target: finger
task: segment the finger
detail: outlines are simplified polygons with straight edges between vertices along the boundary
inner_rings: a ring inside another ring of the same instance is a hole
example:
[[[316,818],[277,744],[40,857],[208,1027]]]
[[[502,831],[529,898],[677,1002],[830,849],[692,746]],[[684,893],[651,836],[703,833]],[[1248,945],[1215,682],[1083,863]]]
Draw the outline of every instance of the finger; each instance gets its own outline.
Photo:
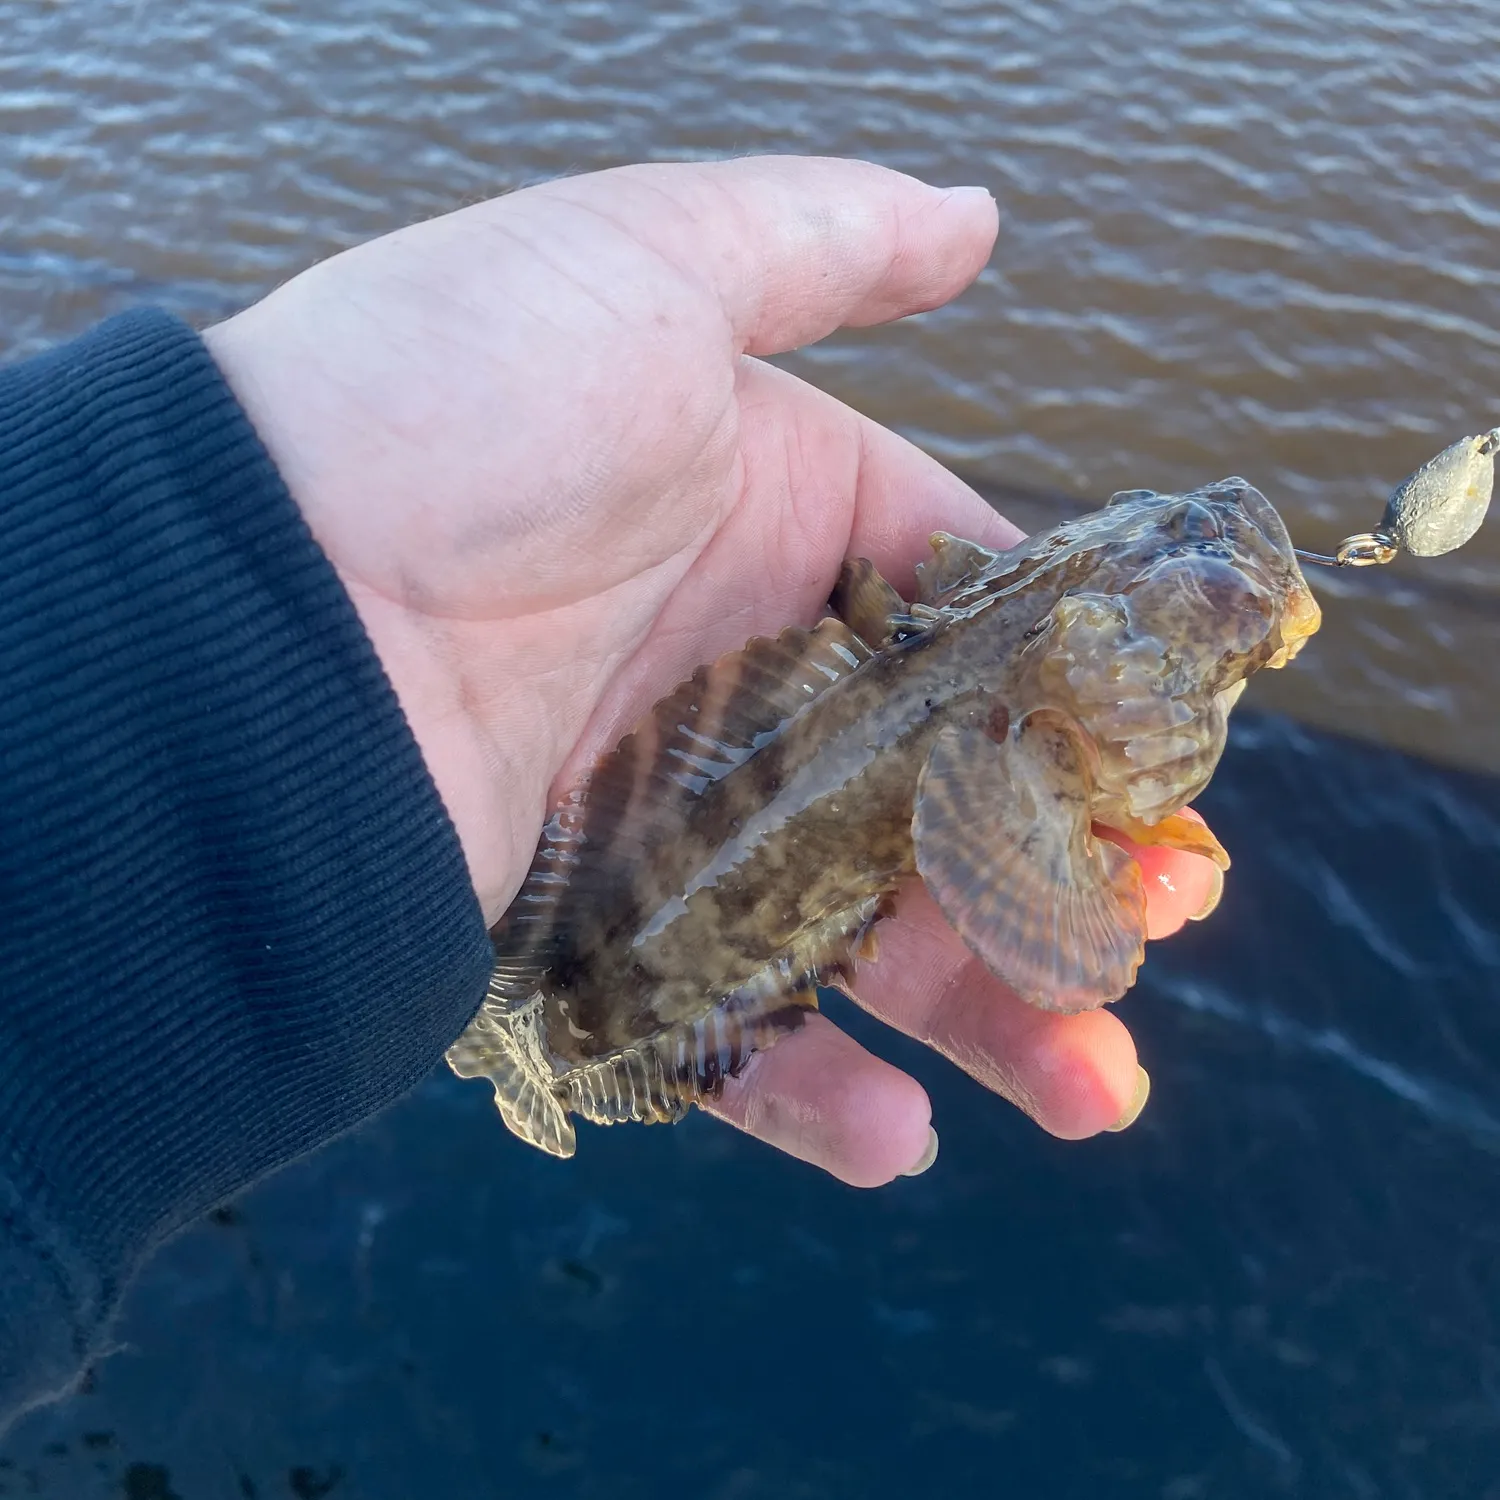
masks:
[[[795,610],[821,610],[845,557],[867,556],[898,589],[911,592],[916,563],[931,555],[929,536],[939,529],[1000,549],[1012,545],[1023,536],[966,483],[910,441],[795,376],[757,359],[742,359],[737,383],[745,498],[713,543],[726,565],[747,546],[777,578],[791,580],[800,597],[783,601]]]
[[[1136,846],[1127,849],[1139,862],[1147,895],[1147,936],[1154,940],[1171,936],[1213,904],[1222,888],[1222,874],[1210,860],[1200,855],[1159,847],[1143,848]]]
[[[1175,935],[1188,921],[1206,916],[1216,904],[1223,887],[1223,873],[1208,859],[1199,855],[1161,846],[1142,846],[1111,830],[1110,839],[1133,856],[1140,866],[1147,899],[1147,936],[1153,940]],[[1205,822],[1199,813],[1190,808],[1183,808],[1182,815],[1200,823]]]
[[[861,415],[857,426],[860,448],[852,520],[839,561],[845,556],[869,558],[886,578],[908,599],[914,597],[917,564],[933,557],[930,541],[933,532],[944,531],[998,551],[1008,549],[1023,539],[1024,533],[960,479],[904,438]]]
[[[1141,1079],[1134,1044],[1123,1023],[1108,1009],[1063,1016],[1027,1004],[993,977],[959,940],[921,884],[913,881],[902,893],[897,916],[880,927],[879,962],[859,965],[852,988],[859,1003],[882,1021],[935,1048],[985,1086],[1011,1101],[1051,1134],[1068,1139],[1082,1138],[1118,1125],[1130,1107]]]
[[[577,202],[600,197],[616,219],[686,272],[708,276],[730,321],[738,350],[758,354],[780,353],[820,339],[841,326],[868,326],[939,306],[967,287],[989,258],[999,224],[996,203],[984,188],[940,189],[872,163],[824,158],[765,156],[719,162],[642,165],[547,185],[548,192]]]
[[[939,528],[997,547],[1010,546],[1021,534],[968,486],[913,444],[789,373],[748,357],[740,362],[737,390],[743,468],[742,496],[661,608],[633,655],[619,666],[559,782],[579,772],[632,725],[650,705],[701,666],[758,634],[773,634],[789,624],[810,624],[821,615],[845,555],[869,556],[898,589],[911,591],[915,563],[930,552],[928,537]]]
[[[931,1108],[927,1096],[915,1080],[870,1054],[821,1015],[813,1014],[802,1029],[752,1059],[740,1077],[727,1081],[721,1098],[705,1107],[713,1114],[782,1151],[817,1166],[852,1186],[873,1187],[887,1183],[918,1165],[929,1152]]]

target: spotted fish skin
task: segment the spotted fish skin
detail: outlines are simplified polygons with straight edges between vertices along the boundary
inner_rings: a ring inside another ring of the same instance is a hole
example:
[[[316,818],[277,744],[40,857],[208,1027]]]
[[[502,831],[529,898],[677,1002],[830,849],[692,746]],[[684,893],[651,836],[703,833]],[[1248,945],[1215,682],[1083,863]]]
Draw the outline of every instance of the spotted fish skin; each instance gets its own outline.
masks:
[[[1126,492],[1099,511],[999,553],[939,535],[909,606],[864,563],[848,567],[833,602],[845,615],[750,644],[700,672],[658,705],[549,819],[523,890],[491,932],[497,963],[483,1010],[448,1055],[455,1072],[491,1080],[503,1119],[523,1139],[561,1156],[574,1150],[573,1114],[599,1122],[672,1120],[808,1015],[818,982],[842,976],[903,878],[919,873],[956,929],[987,964],[1028,999],[1073,1010],[1117,998],[1133,979],[1144,934],[1144,901],[1135,864],[1091,831],[1102,822],[1139,840],[1218,850],[1175,813],[1205,786],[1223,749],[1225,716],[1244,679],[1260,667],[1283,665],[1319,623],[1278,514],[1254,488],[1235,478],[1182,497]]]

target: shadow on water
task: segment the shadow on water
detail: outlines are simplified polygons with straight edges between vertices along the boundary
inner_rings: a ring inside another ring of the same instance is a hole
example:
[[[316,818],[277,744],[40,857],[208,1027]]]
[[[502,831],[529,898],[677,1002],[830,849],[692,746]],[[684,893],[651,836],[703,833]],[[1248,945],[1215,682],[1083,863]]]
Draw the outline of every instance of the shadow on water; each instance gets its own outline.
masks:
[[[482,1091],[441,1076],[357,1135],[289,1171],[173,1244],[136,1287],[122,1331],[126,1350],[100,1367],[91,1392],[30,1421],[9,1445],[0,1494],[198,1500],[271,1496],[388,1497],[880,1496],[1002,1490],[1023,1497],[1500,1496],[1500,936],[1490,916],[1500,872],[1500,784],[1269,720],[1245,717],[1204,806],[1237,861],[1216,918],[1153,952],[1145,981],[1123,1006],[1156,1082],[1147,1115],[1128,1133],[1070,1145],[1050,1140],[945,1066],[840,1005],[839,1019],[930,1086],[944,1151],[929,1175],[869,1194],[845,1189],[698,1116],[676,1129],[587,1130],[570,1166],[522,1150],[499,1129]]]

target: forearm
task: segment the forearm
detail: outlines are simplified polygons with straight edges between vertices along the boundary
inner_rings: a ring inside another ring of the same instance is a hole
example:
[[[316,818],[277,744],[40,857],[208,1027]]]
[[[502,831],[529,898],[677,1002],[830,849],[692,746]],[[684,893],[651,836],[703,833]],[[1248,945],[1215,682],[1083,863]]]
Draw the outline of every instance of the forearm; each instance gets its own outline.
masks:
[[[477,1008],[489,962],[484,927],[454,832],[357,615],[198,338],[161,314],[138,314],[0,377],[0,1124],[0,1420],[66,1383],[99,1347],[123,1284],[154,1244],[219,1200],[367,1117],[420,1079]]]

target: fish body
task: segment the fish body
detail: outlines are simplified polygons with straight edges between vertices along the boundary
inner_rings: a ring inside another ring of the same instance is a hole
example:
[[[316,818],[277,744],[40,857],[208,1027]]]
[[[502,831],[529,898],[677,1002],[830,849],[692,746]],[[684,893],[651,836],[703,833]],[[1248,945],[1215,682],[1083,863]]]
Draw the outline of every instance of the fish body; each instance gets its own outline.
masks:
[[[816,985],[848,974],[903,879],[918,874],[956,930],[991,970],[1034,1004],[1075,1011],[1117,999],[1132,983],[1143,953],[1146,908],[1137,865],[1095,828],[1228,859],[1203,827],[1178,814],[1207,783],[1223,750],[1227,713],[1251,672],[1288,661],[1320,622],[1279,515],[1254,487],[1233,478],[1181,497],[1126,491],[1101,510],[999,552],[939,534],[910,606],[862,560],[846,565],[825,620],[751,643],[692,676],[611,752],[547,823],[524,887],[491,932],[497,960],[484,1007],[448,1056],[458,1074],[490,1079],[504,1122],[522,1138],[559,1156],[573,1154],[572,1113],[602,1123],[674,1120],[816,1007]]]

